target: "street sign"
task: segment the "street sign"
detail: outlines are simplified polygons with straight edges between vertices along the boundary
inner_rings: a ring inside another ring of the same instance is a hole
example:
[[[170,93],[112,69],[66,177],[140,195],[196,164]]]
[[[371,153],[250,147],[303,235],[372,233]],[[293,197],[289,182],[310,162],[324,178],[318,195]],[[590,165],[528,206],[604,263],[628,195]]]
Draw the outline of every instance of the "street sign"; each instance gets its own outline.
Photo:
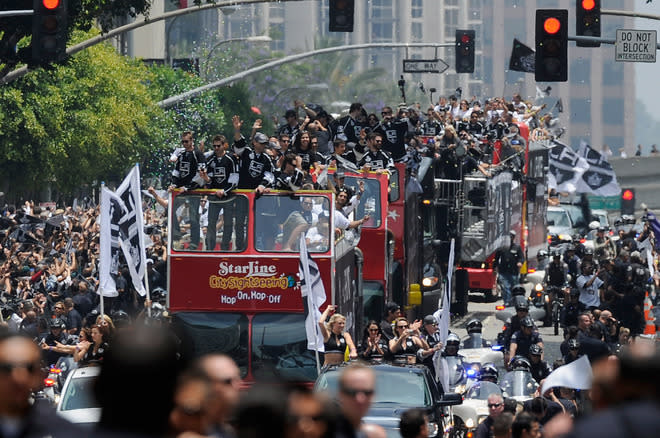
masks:
[[[656,63],[657,30],[642,30],[616,29],[615,60],[621,62],[637,62]]]
[[[589,207],[592,209],[619,210],[621,207],[621,195],[609,196],[600,196],[588,195]]]
[[[450,66],[440,59],[425,60],[417,59],[403,59],[403,73],[441,73],[448,69]]]

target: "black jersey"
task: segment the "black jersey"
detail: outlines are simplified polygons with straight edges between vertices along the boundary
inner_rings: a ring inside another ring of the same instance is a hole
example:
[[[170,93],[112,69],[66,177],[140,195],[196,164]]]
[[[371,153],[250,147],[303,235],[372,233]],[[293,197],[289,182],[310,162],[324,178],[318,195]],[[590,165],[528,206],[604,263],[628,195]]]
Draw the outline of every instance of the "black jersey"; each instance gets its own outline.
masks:
[[[206,161],[202,152],[197,149],[191,151],[183,150],[179,150],[175,153],[176,159],[175,168],[172,172],[172,183],[176,188],[183,187],[193,189],[203,186],[203,181],[198,175],[198,171],[206,165]]]
[[[278,190],[288,190],[295,191],[299,189],[303,185],[304,179],[304,173],[300,170],[294,167],[294,171],[293,175],[289,175],[281,171],[276,171],[274,175],[275,177],[275,188]]]
[[[365,164],[369,164],[371,171],[382,169],[386,169],[394,167],[392,157],[388,153],[381,150],[375,151],[377,152],[370,151],[366,153],[358,163],[358,167],[362,168]]]
[[[270,186],[274,183],[273,168],[274,167],[270,158],[266,153],[257,154],[252,148],[247,146],[245,139],[243,137],[234,143],[234,149],[239,158],[239,174],[238,189],[256,189],[259,185]]]
[[[367,125],[364,123],[359,122],[351,117],[350,115],[347,115],[338,120],[337,125],[337,135],[344,134],[346,138],[346,142],[358,143],[360,138],[360,133]]]
[[[238,167],[235,159],[230,154],[224,154],[221,158],[214,154],[208,158],[206,165],[207,169],[207,174],[211,180],[207,185],[208,188],[217,189],[222,189],[226,193],[235,188],[238,183]]]
[[[443,131],[441,124],[436,121],[428,121],[428,120],[423,123],[421,128],[422,130],[422,135],[427,136],[432,136],[441,135]]]
[[[399,119],[383,123],[374,130],[383,136],[383,150],[390,153],[394,160],[399,160],[405,156],[405,137],[408,131],[408,119]]]
[[[322,155],[315,152],[310,149],[304,151],[302,150],[296,149],[295,152],[301,159],[301,166],[303,170],[308,171],[313,163],[324,163],[325,161]]]

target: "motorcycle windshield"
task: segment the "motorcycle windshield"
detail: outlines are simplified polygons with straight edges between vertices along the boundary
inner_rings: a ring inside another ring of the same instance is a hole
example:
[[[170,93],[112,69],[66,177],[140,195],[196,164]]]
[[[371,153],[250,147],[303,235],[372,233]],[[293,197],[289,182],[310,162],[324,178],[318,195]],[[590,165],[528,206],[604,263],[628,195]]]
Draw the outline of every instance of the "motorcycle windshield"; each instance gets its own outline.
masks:
[[[464,398],[469,399],[488,400],[489,395],[493,394],[502,395],[502,391],[500,387],[496,384],[491,382],[483,381],[481,382],[477,382],[471,386]]]
[[[463,359],[459,356],[445,356],[448,368],[449,384],[451,388],[452,388],[460,384],[464,383],[465,377]]]
[[[504,397],[532,397],[538,387],[538,383],[535,381],[530,373],[526,371],[517,370],[508,373],[505,375],[500,383]]]
[[[463,348],[467,349],[476,348],[481,348],[483,347],[482,340],[482,335],[479,333],[473,333],[469,335],[469,337],[464,340],[463,344]]]

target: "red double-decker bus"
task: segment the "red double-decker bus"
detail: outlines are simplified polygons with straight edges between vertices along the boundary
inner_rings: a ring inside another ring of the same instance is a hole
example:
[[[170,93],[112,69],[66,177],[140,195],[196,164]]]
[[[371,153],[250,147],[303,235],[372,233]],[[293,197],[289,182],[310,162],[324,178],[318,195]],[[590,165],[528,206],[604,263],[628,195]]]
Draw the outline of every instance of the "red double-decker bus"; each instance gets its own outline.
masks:
[[[223,352],[235,358],[245,383],[274,376],[295,381],[313,381],[316,377],[315,352],[308,350],[304,321],[305,317],[298,274],[300,257],[298,248],[300,234],[305,233],[308,250],[318,265],[326,295],[326,304],[336,304],[347,319],[347,329],[354,335],[360,331],[362,320],[362,256],[356,245],[360,234],[348,231],[337,238],[334,234],[334,194],[328,191],[273,192],[258,196],[253,192],[237,190],[228,198],[219,199],[210,190],[173,192],[169,201],[169,227],[168,304],[174,328],[181,338],[183,354],[193,356],[211,352]],[[365,225],[374,228],[382,221],[382,214]],[[361,208],[354,213],[357,219],[361,213]],[[200,227],[198,242],[196,228]]]

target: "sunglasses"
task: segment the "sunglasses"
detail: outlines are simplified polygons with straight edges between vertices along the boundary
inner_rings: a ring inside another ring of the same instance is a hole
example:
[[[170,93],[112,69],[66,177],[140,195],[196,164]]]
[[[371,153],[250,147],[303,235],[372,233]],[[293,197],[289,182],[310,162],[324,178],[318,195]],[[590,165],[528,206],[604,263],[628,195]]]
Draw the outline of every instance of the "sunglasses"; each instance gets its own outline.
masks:
[[[398,328],[407,328],[410,326],[408,325],[397,325]]]
[[[40,365],[36,363],[20,363],[2,362],[0,365],[0,373],[6,374],[10,374],[16,369],[25,369],[28,373],[32,374],[36,372],[36,371],[40,369]]]
[[[503,403],[494,403],[492,404],[488,404],[488,408],[497,408],[503,405],[501,404]]]
[[[363,389],[345,388],[341,388],[341,392],[351,397],[355,397],[359,394],[362,394],[367,397],[371,397],[374,393],[374,389]]]
[[[214,144],[213,147],[215,148],[219,148],[223,146],[222,144]]]
[[[369,332],[377,332],[380,330],[378,329],[369,329]]]

